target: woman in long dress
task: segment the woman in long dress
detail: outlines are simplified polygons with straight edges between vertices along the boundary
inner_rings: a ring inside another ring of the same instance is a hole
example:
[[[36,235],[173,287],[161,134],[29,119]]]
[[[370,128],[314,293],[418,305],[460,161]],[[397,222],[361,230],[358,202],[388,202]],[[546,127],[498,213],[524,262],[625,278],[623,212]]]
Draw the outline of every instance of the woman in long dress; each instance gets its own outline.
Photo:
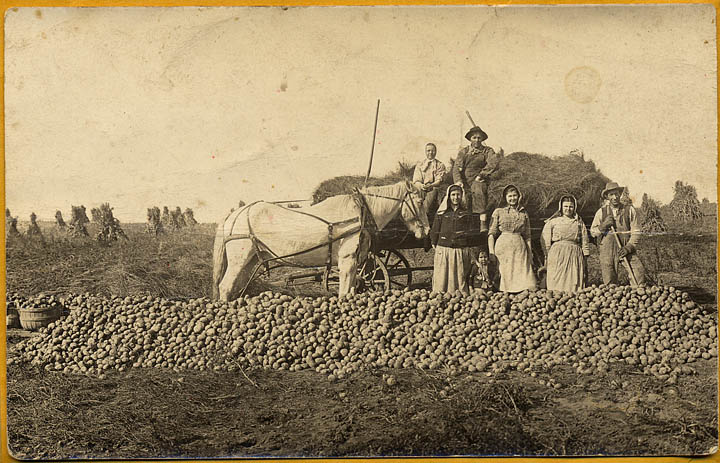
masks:
[[[584,287],[587,265],[587,257],[590,253],[590,249],[588,233],[585,225],[577,213],[577,199],[571,195],[565,195],[560,198],[558,211],[547,220],[542,232],[541,241],[546,257],[546,272],[547,289],[569,292],[576,292]]]
[[[529,217],[524,208],[520,204],[522,196],[518,188],[513,185],[507,185],[503,191],[504,207],[498,208],[493,211],[488,238],[489,253],[497,258],[500,275],[500,291],[515,293],[527,290],[535,290],[537,286],[536,279],[532,269],[532,254]]]
[[[432,244],[435,249],[432,291],[441,292],[451,292],[460,291],[464,294],[469,294],[468,279],[474,257],[472,245],[473,235],[479,228],[473,221],[473,217],[467,209],[464,190],[461,185],[453,184],[448,187],[446,195],[439,208],[432,226],[430,237]]]

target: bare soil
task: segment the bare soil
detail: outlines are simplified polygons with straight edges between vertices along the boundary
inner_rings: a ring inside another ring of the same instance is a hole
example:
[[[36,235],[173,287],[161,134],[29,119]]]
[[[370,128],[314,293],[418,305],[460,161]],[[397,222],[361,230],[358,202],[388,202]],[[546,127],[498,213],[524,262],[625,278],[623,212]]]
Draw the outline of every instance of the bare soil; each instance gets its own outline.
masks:
[[[716,451],[718,439],[717,398],[718,365],[714,359],[692,363],[697,373],[670,385],[629,366],[613,364],[606,375],[579,375],[569,366],[530,374],[509,370],[501,374],[471,373],[452,374],[445,370],[370,370],[334,382],[315,372],[244,371],[220,372],[140,369],[111,373],[102,378],[52,373],[19,363],[7,367],[7,414],[9,449],[19,459],[214,457],[249,456],[546,455],[701,455]],[[208,292],[212,228],[199,233],[152,238],[129,226],[130,243],[106,247],[49,241],[43,248],[23,244],[8,250],[7,289],[29,296],[39,293],[94,292],[101,294],[145,294],[190,297],[188,290],[202,285],[201,297]],[[644,237],[640,254],[652,279],[686,290],[710,313],[717,313],[716,290],[715,236],[675,236]],[[323,293],[319,282],[287,287],[282,272],[275,282],[262,281],[254,288],[306,294]],[[414,249],[407,254],[414,266],[427,265],[433,254]],[[15,344],[22,340],[22,331],[7,331],[8,356],[12,358]],[[416,286],[429,285],[430,271],[412,275]],[[600,277],[593,267],[590,279]]]

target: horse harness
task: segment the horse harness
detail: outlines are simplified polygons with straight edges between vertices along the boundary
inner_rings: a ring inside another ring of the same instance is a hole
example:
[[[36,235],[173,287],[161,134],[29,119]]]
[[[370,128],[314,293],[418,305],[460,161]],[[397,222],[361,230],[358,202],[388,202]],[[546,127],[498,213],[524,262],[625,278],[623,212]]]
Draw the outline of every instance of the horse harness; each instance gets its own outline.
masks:
[[[279,256],[274,252],[261,240],[254,234],[248,213],[247,220],[248,234],[231,234],[224,238],[222,252],[225,253],[226,244],[230,241],[242,239],[250,239],[254,250],[260,261],[249,278],[248,285],[252,280],[260,267],[265,267],[266,272],[270,270],[269,264],[274,261],[279,261],[288,266],[298,267],[299,265],[287,262],[286,259],[316,250],[328,245],[328,254],[326,260],[326,271],[329,272],[332,266],[332,259],[333,243],[359,232],[361,239],[368,234],[371,238],[378,230],[377,224],[364,196],[370,196],[399,201],[408,204],[415,217],[419,217],[418,209],[408,190],[402,198],[388,197],[371,193],[361,193],[358,188],[354,188],[351,195],[360,212],[358,216],[338,222],[331,222],[315,215],[299,210],[287,209],[299,214],[305,215],[316,219],[326,224],[328,231],[328,241],[304,250],[283,256]],[[357,222],[358,226],[352,228],[337,236],[333,236],[334,229],[339,226],[350,224]],[[232,230],[242,212],[263,201],[255,201],[242,208],[237,214],[230,228]],[[264,253],[271,254],[271,258],[263,258]],[[358,255],[361,246],[358,246]],[[242,292],[247,289],[247,284]],[[229,213],[225,220],[230,217]]]

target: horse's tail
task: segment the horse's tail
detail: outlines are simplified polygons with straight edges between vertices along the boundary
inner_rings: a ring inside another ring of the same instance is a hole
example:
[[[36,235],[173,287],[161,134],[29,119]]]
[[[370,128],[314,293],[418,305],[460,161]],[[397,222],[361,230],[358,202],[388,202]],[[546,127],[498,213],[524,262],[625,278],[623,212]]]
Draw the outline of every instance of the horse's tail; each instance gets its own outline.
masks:
[[[213,256],[213,275],[212,298],[217,301],[220,297],[219,286],[227,268],[227,258],[225,245],[224,226],[224,219],[217,227],[215,236]]]

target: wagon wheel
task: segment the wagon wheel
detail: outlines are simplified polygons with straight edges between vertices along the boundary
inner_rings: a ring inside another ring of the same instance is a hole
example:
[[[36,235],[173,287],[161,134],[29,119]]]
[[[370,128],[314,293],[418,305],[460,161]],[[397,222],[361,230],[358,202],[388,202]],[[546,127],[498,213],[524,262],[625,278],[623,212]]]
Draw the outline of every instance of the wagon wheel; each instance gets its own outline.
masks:
[[[357,279],[358,283],[358,291],[387,291],[391,289],[390,278],[388,270],[383,261],[381,252],[377,255],[370,252],[366,260],[358,269]]]
[[[390,289],[390,277],[387,268],[381,258],[370,252],[362,265],[358,266],[356,278],[356,291],[361,292],[369,290],[372,291],[384,291]],[[323,275],[323,285],[325,290],[329,292],[337,292],[339,284],[339,273],[334,266],[329,272],[327,270]]]
[[[378,257],[383,263],[388,272],[390,288],[388,289],[400,289],[409,288],[412,282],[412,269],[406,257],[399,251],[394,249],[378,251]]]

